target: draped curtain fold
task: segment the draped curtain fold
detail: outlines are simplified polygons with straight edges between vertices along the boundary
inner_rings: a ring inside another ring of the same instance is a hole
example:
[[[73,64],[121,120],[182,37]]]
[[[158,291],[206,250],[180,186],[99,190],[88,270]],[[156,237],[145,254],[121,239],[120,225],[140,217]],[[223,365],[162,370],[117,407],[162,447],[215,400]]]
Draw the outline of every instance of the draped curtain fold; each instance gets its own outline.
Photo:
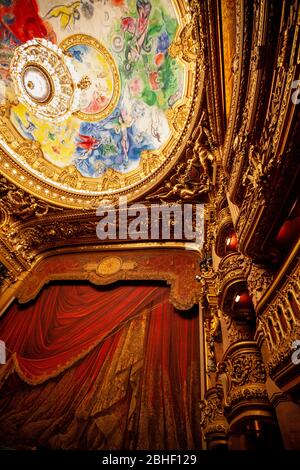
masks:
[[[8,363],[0,367],[0,439],[3,444],[18,448],[45,447],[55,449],[195,449],[200,447],[199,410],[199,341],[197,317],[177,312],[168,300],[169,292],[168,287],[125,285],[107,289],[101,289],[85,284],[59,284],[46,287],[35,302],[23,307],[15,303],[0,322],[0,338],[5,341],[8,352]]]

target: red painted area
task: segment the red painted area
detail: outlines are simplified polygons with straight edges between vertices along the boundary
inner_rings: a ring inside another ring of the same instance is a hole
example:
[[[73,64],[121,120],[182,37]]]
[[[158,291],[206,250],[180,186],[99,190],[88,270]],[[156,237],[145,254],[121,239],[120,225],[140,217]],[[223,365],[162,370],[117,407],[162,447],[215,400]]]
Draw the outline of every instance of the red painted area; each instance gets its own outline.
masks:
[[[123,7],[125,4],[125,0],[112,0],[112,5],[118,7]]]
[[[1,25],[22,43],[34,38],[46,38],[56,43],[56,36],[52,27],[48,22],[43,20],[40,16],[37,2],[34,0],[13,0],[4,2],[0,6],[0,17]]]
[[[152,72],[149,74],[149,78],[150,84],[153,90],[157,90],[159,89],[158,76],[158,72]]]

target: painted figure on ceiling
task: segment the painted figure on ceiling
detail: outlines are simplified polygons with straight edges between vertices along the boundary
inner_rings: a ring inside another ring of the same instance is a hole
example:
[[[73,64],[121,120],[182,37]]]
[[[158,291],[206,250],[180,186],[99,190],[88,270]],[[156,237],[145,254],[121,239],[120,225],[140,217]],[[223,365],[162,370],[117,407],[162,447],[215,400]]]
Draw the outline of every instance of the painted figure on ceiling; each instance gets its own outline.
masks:
[[[40,17],[38,5],[36,0],[0,0],[0,20],[2,27],[10,32],[19,42],[23,43],[36,37],[49,39],[53,42],[56,42],[56,36],[51,25]]]
[[[101,142],[101,139],[97,139],[94,137],[87,135],[85,135],[79,134],[79,139],[80,139],[77,145],[79,148],[84,150],[83,154],[77,157],[79,159],[84,159],[88,158],[91,153],[100,146]]]
[[[167,141],[170,133],[166,112],[171,107],[182,97],[184,85],[183,69],[169,54],[169,47],[176,34],[178,22],[170,0],[104,0],[100,1],[86,0],[60,2],[56,0],[0,0],[0,35],[2,42],[0,52],[0,72],[2,76],[3,101],[7,101],[9,82],[9,64],[15,47],[31,37],[55,38],[52,27],[56,30],[59,42],[73,32],[85,32],[95,37],[103,47],[112,53],[120,77],[119,97],[111,114],[102,113],[108,106],[116,89],[113,74],[103,54],[91,46],[78,42],[68,49],[80,76],[87,76],[92,84],[81,92],[80,111],[86,114],[84,120],[77,116],[71,116],[67,123],[60,125],[37,120],[21,103],[12,109],[12,121],[19,132],[26,138],[40,142],[46,159],[61,168],[73,164],[83,176],[97,178],[110,169],[123,173],[128,173],[137,168],[143,151],[156,150]],[[106,30],[98,28],[99,21],[107,13]],[[93,18],[91,29],[87,31],[87,20]],[[97,23],[97,32],[92,28]],[[94,119],[97,112],[102,115]],[[66,132],[66,126],[70,127],[70,132]]]
[[[34,140],[34,136],[33,134],[36,129],[36,127],[35,125],[30,119],[29,113],[25,113],[26,123],[25,125],[17,114],[16,116],[15,114],[16,121],[18,122],[19,126],[22,131],[23,134],[27,139]]]
[[[131,17],[127,17],[122,19],[122,29],[124,33],[127,32],[133,36],[127,45],[125,53],[125,61],[124,65],[125,69],[128,73],[131,71],[133,63],[138,61],[141,55],[142,49],[146,52],[151,52],[151,43],[149,44],[147,35],[149,22],[149,18],[152,7],[150,0],[137,0],[136,6],[138,14],[138,18],[137,20]]]
[[[45,18],[49,19],[54,17],[60,19],[60,24],[62,29],[66,29],[68,25],[74,26],[76,20],[80,19],[80,14],[79,9],[81,5],[81,1],[77,1],[70,4],[64,5],[60,5],[56,6],[49,10],[45,17]]]

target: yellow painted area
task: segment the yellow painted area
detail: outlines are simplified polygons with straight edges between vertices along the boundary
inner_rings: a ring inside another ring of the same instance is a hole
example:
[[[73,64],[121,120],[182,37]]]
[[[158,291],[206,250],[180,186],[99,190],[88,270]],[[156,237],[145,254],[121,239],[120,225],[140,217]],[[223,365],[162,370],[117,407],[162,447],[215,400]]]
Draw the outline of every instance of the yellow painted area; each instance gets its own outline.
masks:
[[[74,156],[76,151],[76,138],[80,132],[80,128],[81,120],[74,115],[65,121],[55,124],[37,117],[28,110],[22,103],[12,108],[11,120],[18,131],[26,138],[33,138],[40,143],[45,157],[50,162],[59,167],[65,167],[73,163]],[[82,97],[87,107],[91,106],[90,110],[87,114],[99,113],[105,108],[110,101],[114,92],[114,79],[110,64],[102,53],[90,47],[84,63],[78,63],[78,68],[82,76],[88,76],[92,85],[82,92]],[[82,110],[86,111],[82,106]],[[18,117],[21,122],[18,122]]]
[[[80,124],[79,120],[73,117],[71,117],[67,120],[56,125],[41,119],[37,118],[32,114],[28,110],[23,104],[20,104],[12,108],[12,112],[11,119],[17,130],[23,135],[27,137],[21,129],[16,119],[15,114],[19,117],[24,127],[27,128],[31,121],[36,127],[31,133],[36,141],[40,142],[44,154],[47,160],[60,167],[68,166],[72,161],[76,149],[75,140]]]
[[[111,65],[102,53],[91,47],[89,47],[88,52],[85,54],[83,63],[77,61],[76,66],[77,70],[82,77],[87,77],[90,81],[90,86],[81,92],[80,110],[88,115],[97,114],[105,109],[109,104],[112,98],[114,91],[114,79],[111,67]],[[76,47],[80,50],[80,45]]]

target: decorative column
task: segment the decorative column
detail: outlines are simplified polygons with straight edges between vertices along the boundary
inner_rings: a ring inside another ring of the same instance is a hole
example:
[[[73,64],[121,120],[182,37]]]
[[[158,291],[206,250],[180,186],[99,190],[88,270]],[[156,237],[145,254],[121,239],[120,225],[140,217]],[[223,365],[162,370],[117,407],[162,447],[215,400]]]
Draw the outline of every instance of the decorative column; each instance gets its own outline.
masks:
[[[212,387],[206,392],[205,399],[200,402],[201,418],[201,422],[200,422],[207,445],[208,450],[219,448],[227,447],[227,440],[228,424],[224,414],[222,399],[222,391],[216,387]]]
[[[218,365],[218,378],[223,387],[224,399],[224,413],[228,421],[229,427],[229,447],[232,449],[255,449],[259,448],[260,439],[266,440],[266,434],[270,435],[270,430],[275,429],[275,421],[273,408],[269,401],[265,383],[267,376],[263,360],[256,341],[243,341],[232,344],[225,353],[223,362]]]

